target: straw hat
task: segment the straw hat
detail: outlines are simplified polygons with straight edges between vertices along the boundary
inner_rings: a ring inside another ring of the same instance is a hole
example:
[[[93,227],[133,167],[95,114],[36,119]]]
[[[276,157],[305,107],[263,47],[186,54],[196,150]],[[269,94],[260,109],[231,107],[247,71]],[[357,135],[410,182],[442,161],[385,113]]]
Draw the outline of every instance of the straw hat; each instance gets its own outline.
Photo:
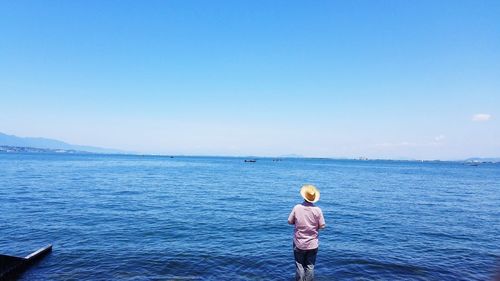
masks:
[[[311,185],[303,185],[300,191],[301,196],[308,202],[312,203],[316,203],[320,198],[320,192],[315,186]]]

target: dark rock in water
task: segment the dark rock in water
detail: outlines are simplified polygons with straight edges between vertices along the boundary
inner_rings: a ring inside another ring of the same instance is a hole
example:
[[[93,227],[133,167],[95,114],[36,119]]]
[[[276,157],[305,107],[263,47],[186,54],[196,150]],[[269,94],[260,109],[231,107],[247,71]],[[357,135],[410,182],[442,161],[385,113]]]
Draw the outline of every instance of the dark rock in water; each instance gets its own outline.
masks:
[[[49,245],[31,254],[24,258],[6,255],[0,255],[0,281],[15,280],[21,274],[30,266],[48,254],[52,249],[52,245]]]
[[[0,255],[0,280],[9,280],[14,274],[15,276],[14,271],[18,268],[22,267],[22,265],[27,261],[23,258],[21,258],[12,256],[4,255]]]

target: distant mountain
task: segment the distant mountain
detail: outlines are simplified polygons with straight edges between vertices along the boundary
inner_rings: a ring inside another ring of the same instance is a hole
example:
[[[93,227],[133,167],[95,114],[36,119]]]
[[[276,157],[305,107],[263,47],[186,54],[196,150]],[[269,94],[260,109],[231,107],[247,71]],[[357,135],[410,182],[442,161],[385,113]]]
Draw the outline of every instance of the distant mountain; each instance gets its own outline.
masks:
[[[497,163],[500,162],[500,157],[491,157],[487,158],[473,157],[474,158],[469,158],[463,161],[470,162],[493,162]]]
[[[97,153],[124,153],[126,152],[113,149],[102,148],[89,146],[75,145],[66,143],[58,140],[45,138],[35,137],[20,137],[12,135],[8,135],[0,132],[0,146],[24,147],[46,149],[53,149],[68,150],[88,152]]]
[[[84,154],[93,153],[91,152],[80,151],[72,150],[56,149],[40,148],[24,147],[8,146],[0,145],[0,152],[13,153],[55,153],[76,154]]]

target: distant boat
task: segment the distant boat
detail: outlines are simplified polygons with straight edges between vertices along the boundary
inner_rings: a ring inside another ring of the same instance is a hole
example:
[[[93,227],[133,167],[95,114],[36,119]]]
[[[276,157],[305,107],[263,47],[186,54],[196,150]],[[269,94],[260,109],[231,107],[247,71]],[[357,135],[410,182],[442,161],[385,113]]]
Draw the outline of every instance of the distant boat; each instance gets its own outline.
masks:
[[[244,162],[248,162],[253,163],[257,161],[253,159],[247,159],[245,160],[244,161]]]

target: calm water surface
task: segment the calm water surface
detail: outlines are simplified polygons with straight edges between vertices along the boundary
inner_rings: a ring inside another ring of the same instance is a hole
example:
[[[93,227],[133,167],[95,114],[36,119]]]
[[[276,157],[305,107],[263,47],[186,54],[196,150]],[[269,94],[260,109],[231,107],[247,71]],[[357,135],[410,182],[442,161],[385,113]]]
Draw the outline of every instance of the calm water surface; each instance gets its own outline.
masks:
[[[319,280],[491,280],[500,260],[500,164],[486,164],[475,167],[456,163],[422,163],[416,162],[289,159],[274,163],[271,159],[260,159],[255,163],[245,163],[239,158],[114,156],[98,155],[0,154],[0,253],[23,256],[49,243],[54,245],[53,253],[24,275],[21,280],[293,280],[294,269],[291,242],[293,229],[285,222],[293,205],[300,202],[299,187],[306,182],[317,185],[323,193],[319,204],[325,215],[327,227],[321,234],[316,274]]]

